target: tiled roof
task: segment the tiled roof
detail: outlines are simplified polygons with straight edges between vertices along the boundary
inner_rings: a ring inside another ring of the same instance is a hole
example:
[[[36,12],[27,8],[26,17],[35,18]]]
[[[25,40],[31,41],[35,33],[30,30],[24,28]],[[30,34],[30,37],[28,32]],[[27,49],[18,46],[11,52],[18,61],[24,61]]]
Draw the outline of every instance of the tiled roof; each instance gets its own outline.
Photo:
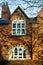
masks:
[[[0,25],[3,25],[8,24],[8,20],[2,19],[0,19]]]

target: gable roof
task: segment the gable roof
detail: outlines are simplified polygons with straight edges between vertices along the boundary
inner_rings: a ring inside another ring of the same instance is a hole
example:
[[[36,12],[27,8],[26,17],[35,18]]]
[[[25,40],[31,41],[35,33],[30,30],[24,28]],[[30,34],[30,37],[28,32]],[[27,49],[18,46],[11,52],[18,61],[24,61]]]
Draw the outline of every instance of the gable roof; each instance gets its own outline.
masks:
[[[9,23],[8,20],[2,19],[0,17],[0,25],[4,25]]]
[[[9,18],[9,20],[18,9],[26,16],[26,18],[30,20],[30,24],[31,23],[33,22],[31,20],[37,19],[35,18],[37,17],[31,18],[30,19],[19,5],[11,15]],[[5,25],[9,23],[10,22],[6,19],[4,19],[0,18],[0,25]]]
[[[27,15],[19,5],[11,15],[10,18],[12,17],[15,12],[19,9],[26,17],[26,18],[30,19],[29,18]]]
[[[35,23],[37,19],[37,17],[29,18],[25,12],[23,10],[19,5],[11,15],[10,18],[12,17],[15,12],[19,9],[26,17],[28,19],[29,19],[30,23],[34,22]],[[34,21],[33,22],[33,20],[34,20]]]

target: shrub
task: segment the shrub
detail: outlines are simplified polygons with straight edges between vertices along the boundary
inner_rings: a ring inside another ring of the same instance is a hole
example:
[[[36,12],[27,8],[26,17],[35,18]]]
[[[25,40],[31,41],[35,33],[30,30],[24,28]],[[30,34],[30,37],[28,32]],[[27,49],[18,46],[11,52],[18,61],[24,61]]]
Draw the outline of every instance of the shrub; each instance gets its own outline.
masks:
[[[5,65],[42,65],[41,61],[29,61],[31,62],[27,61],[11,61]]]

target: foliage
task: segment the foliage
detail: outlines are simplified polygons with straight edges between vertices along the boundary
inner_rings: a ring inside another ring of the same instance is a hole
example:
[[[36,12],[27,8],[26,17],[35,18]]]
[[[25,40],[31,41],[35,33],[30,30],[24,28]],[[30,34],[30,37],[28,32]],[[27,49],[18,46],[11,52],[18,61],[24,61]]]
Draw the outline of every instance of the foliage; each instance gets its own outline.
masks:
[[[7,64],[5,65],[42,65],[41,61],[29,61],[31,62],[27,61],[11,61]]]

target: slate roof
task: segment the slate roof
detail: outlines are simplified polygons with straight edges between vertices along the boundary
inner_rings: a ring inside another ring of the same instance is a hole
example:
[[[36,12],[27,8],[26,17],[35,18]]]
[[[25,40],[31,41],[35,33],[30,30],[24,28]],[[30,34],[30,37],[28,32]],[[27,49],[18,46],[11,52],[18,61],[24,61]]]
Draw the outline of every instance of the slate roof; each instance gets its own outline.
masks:
[[[2,19],[0,17],[0,25],[4,25],[9,23],[9,21],[8,20]]]

